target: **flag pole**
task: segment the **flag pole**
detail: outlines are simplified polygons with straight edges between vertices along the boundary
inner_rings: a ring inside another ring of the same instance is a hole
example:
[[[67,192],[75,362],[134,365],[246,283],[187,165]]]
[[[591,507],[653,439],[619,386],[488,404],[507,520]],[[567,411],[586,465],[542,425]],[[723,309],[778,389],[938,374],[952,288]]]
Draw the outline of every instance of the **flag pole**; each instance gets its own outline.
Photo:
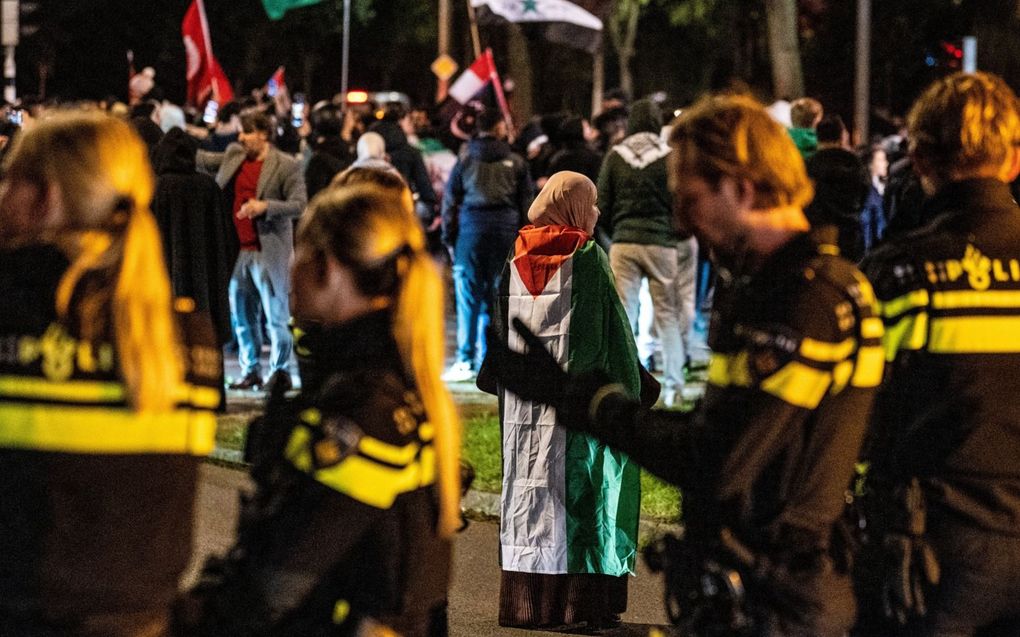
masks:
[[[475,60],[476,59],[482,56],[482,52],[480,43],[480,39],[475,10],[472,0],[466,0],[474,53]]]
[[[346,101],[346,95],[348,91],[349,69],[349,52],[350,30],[351,0],[344,0],[343,13],[343,39],[342,58],[341,81],[341,93]]]

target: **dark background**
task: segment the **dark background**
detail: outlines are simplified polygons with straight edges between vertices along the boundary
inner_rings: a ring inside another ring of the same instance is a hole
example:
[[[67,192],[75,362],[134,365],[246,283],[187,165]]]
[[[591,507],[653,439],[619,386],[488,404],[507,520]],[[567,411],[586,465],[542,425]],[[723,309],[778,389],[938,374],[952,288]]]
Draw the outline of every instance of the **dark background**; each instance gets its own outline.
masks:
[[[128,48],[134,51],[136,69],[152,65],[168,98],[179,103],[185,95],[185,60],[179,25],[190,0],[41,0],[36,11],[21,20],[39,28],[23,40],[17,55],[19,96],[39,95],[64,99],[126,97]],[[633,70],[637,95],[664,89],[674,104],[686,104],[705,91],[743,81],[764,100],[772,100],[763,0],[651,0],[642,13]],[[1020,76],[1020,27],[1016,0],[873,0],[872,103],[878,132],[890,116],[903,113],[924,85],[959,64],[941,43],[958,44],[963,34],[979,35],[979,67],[1002,73],[1015,87]],[[341,35],[341,0],[331,0],[290,12],[281,21],[269,22],[260,0],[205,0],[214,51],[238,94],[263,85],[278,65],[286,65],[290,90],[307,92],[312,101],[330,97],[340,89]],[[436,0],[353,0],[350,82],[352,88],[402,90],[418,102],[432,101],[436,82],[428,67],[436,55]],[[807,93],[851,121],[856,3],[851,0],[801,0],[799,32]],[[529,42],[535,112],[547,112],[565,108],[585,113],[590,109],[591,57],[585,53],[532,38]],[[470,42],[464,1],[454,0],[453,56],[463,67],[470,62]],[[501,69],[507,69],[506,27],[482,27],[483,46],[492,46]],[[614,54],[607,41],[606,88],[615,86],[619,79]],[[676,17],[686,3],[699,11]]]

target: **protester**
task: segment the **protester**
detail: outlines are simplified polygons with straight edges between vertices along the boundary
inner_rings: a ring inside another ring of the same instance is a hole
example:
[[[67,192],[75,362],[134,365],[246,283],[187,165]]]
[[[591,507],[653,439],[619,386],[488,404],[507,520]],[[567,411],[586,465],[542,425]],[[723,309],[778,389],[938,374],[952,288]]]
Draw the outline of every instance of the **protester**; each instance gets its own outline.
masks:
[[[311,111],[312,132],[310,138],[312,153],[305,168],[305,178],[307,195],[310,200],[323,189],[328,186],[333,177],[349,166],[353,162],[348,144],[341,138],[342,126],[342,113],[338,107],[328,104]]]
[[[627,130],[628,136],[607,154],[598,178],[599,202],[603,214],[599,222],[612,240],[609,256],[617,290],[630,321],[634,335],[638,333],[639,295],[642,279],[647,278],[653,306],[653,321],[656,333],[662,344],[664,374],[663,401],[668,406],[678,405],[683,387],[685,355],[680,328],[678,303],[676,295],[678,276],[693,276],[693,262],[689,272],[678,273],[678,236],[671,226],[672,203],[667,178],[667,158],[670,148],[658,135],[662,122],[658,107],[651,100],[639,100],[633,104]]]
[[[321,344],[331,355],[318,360],[330,368],[321,385],[304,386],[300,396],[288,402],[279,391],[271,396],[264,421],[254,426],[248,446],[258,491],[244,507],[237,542],[224,563],[212,563],[181,606],[181,619],[191,635],[402,635],[408,637],[446,636],[444,606],[449,576],[450,538],[460,525],[458,485],[459,427],[454,403],[439,379],[443,353],[442,284],[424,247],[424,236],[408,204],[409,197],[396,197],[370,185],[329,190],[317,197],[300,226],[292,275],[295,319],[322,324]]]
[[[852,262],[858,262],[864,254],[861,213],[870,188],[871,179],[865,167],[854,153],[849,150],[849,134],[840,115],[827,115],[817,124],[817,150],[806,162],[806,168],[814,186],[815,196],[804,212],[812,227],[812,233],[818,242],[838,249],[840,254]]]
[[[240,119],[241,107],[236,101],[230,101],[218,107],[214,128],[210,133],[201,143],[201,149],[216,152],[223,152],[232,143],[237,141],[241,130]]]
[[[198,142],[180,129],[171,129],[153,151],[153,165],[157,178],[152,201],[152,209],[163,240],[163,252],[166,258],[173,296],[193,300],[196,310],[209,314],[215,329],[216,341],[221,347],[230,341],[232,332],[231,326],[228,287],[238,250],[237,235],[228,213],[224,208],[222,194],[214,179],[196,171]]]
[[[524,628],[550,628],[585,622],[590,630],[617,624],[627,605],[627,576],[634,573],[640,493],[639,470],[626,456],[581,433],[555,434],[552,410],[498,389],[483,367],[477,382],[482,390],[500,394],[500,416],[503,439],[503,480],[500,523],[501,558],[500,625]],[[598,217],[595,185],[580,173],[560,172],[551,177],[532,205],[527,216],[532,223],[521,230],[503,273],[493,323],[496,332],[507,339],[510,319],[519,318],[552,344],[557,360],[574,374],[599,369],[636,399],[641,389],[638,358],[629,324],[614,287],[606,255],[591,237]],[[535,457],[549,458],[550,462],[534,462]]]
[[[893,619],[909,623],[910,634],[939,635],[1018,634],[1020,625],[1020,445],[1015,433],[1020,425],[1020,378],[1016,328],[1019,318],[1017,257],[1020,253],[1020,211],[1008,188],[1020,171],[1020,114],[1013,91],[997,75],[956,73],[933,83],[915,103],[908,118],[910,151],[927,200],[922,216],[936,221],[904,238],[892,238],[870,255],[863,266],[875,285],[886,326],[887,381],[876,403],[869,481],[884,514],[873,520],[881,543],[886,607]]]
[[[813,98],[804,97],[798,99],[791,103],[790,110],[791,127],[787,129],[802,157],[807,160],[815,153],[818,147],[816,128],[822,118],[824,113],[822,104]]]
[[[515,322],[512,342],[525,342],[527,354],[514,353],[499,337],[489,344],[496,375],[505,389],[524,399],[555,406],[557,425],[590,434],[628,455],[648,470],[684,490],[685,534],[659,556],[667,570],[667,604],[684,634],[843,637],[854,620],[854,601],[838,525],[876,387],[882,378],[881,322],[872,316],[873,297],[868,281],[847,261],[818,249],[801,208],[811,198],[811,186],[798,153],[787,133],[771,119],[762,106],[745,96],[708,98],[680,115],[671,135],[673,188],[677,199],[676,224],[690,229],[715,253],[723,269],[714,310],[708,387],[700,408],[693,412],[645,411],[634,397],[602,373],[567,374],[523,322]]]
[[[197,158],[200,169],[215,174],[216,182],[228,198],[240,247],[229,286],[231,313],[234,331],[238,342],[242,378],[231,384],[232,389],[257,389],[263,386],[280,384],[285,390],[291,387],[289,367],[292,350],[292,339],[287,327],[289,315],[287,268],[293,252],[293,221],[301,215],[306,203],[305,185],[298,161],[273,147],[271,119],[258,112],[246,112],[240,117],[242,129],[238,143],[231,144],[224,153],[199,152]],[[261,332],[258,313],[260,304],[266,320],[270,339],[270,376],[264,382],[260,372]]]
[[[875,247],[884,236],[887,224],[884,209],[884,195],[889,166],[886,152],[882,145],[875,144],[868,148],[864,156],[864,162],[870,177],[870,187],[861,212],[861,230],[865,254]]]
[[[559,127],[559,150],[550,157],[547,174],[551,175],[561,171],[573,171],[584,175],[594,182],[597,180],[602,161],[602,156],[590,147],[587,140],[588,122],[582,118],[574,116],[567,118]]]
[[[500,272],[533,197],[533,186],[524,160],[512,153],[506,141],[507,128],[500,112],[490,108],[478,115],[478,131],[453,169],[443,201],[442,222],[442,241],[453,254],[453,274],[456,297],[457,327],[457,360],[443,376],[446,381],[461,382],[473,379],[484,354],[484,347],[477,344],[493,306]]]
[[[168,633],[170,605],[191,552],[192,516],[200,458],[213,450],[216,422],[210,410],[218,405],[220,356],[207,316],[185,298],[174,302],[163,259],[158,229],[148,208],[154,184],[144,144],[124,121],[97,113],[55,113],[23,134],[7,159],[5,181],[0,191],[0,291],[5,301],[0,313],[0,358],[0,540],[4,550],[0,576],[0,634],[87,637],[162,637]]]
[[[437,201],[421,152],[409,143],[408,134],[414,132],[409,113],[405,107],[399,103],[388,104],[383,119],[369,127],[369,131],[378,133],[383,137],[388,160],[400,173],[409,185],[416,202],[416,214],[425,227],[431,224],[437,213]]]
[[[390,171],[400,174],[389,161],[385,149],[385,140],[376,132],[366,132],[358,139],[356,147],[357,159],[352,163],[351,168],[367,168]]]

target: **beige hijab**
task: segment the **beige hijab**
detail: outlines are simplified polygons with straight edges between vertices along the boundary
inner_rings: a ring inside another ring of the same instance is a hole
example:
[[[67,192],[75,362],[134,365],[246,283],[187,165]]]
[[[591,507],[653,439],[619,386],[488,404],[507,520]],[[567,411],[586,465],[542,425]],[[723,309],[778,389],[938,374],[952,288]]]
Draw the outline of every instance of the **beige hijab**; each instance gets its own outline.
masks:
[[[580,228],[590,235],[593,232],[600,213],[596,206],[597,192],[595,184],[587,177],[579,173],[568,171],[560,171],[551,176],[527,212],[529,221],[536,226],[560,225]]]

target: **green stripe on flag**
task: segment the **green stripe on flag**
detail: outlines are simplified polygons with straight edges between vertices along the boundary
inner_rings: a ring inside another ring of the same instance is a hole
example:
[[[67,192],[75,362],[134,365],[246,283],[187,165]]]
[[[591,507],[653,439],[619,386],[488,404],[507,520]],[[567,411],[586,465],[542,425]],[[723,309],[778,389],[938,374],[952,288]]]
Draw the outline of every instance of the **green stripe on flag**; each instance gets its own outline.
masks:
[[[288,10],[313,5],[322,2],[322,0],[262,0],[267,14],[271,20],[280,20]]]
[[[567,526],[567,570],[571,573],[596,573],[619,576],[633,572],[636,560],[638,523],[640,504],[640,474],[638,466],[625,455],[581,433],[567,432],[565,470]],[[606,255],[592,240],[572,256],[572,289],[568,368],[573,375],[598,368],[606,371],[611,379],[622,384],[635,398],[640,393],[637,351],[625,312],[616,292]]]

